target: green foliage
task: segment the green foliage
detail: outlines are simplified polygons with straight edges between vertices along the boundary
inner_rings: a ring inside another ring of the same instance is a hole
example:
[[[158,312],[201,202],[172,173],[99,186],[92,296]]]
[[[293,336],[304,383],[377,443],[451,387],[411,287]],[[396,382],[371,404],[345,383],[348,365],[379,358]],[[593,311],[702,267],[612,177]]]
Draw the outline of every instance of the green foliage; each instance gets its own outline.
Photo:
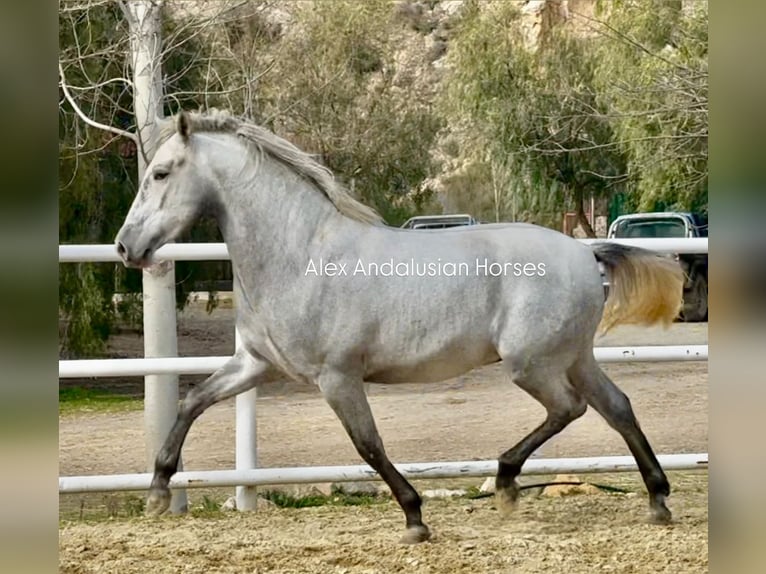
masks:
[[[501,3],[490,8],[473,2],[457,29],[450,52],[453,68],[447,80],[441,105],[450,124],[462,127],[461,139],[469,143],[463,149],[464,161],[482,163],[492,175],[492,202],[498,219],[512,218],[541,219],[554,206],[560,210],[564,201],[578,206],[584,197],[609,195],[617,190],[616,180],[623,168],[623,158],[611,142],[611,129],[594,95],[594,62],[586,39],[574,35],[565,29],[553,29],[546,42],[536,50],[529,50],[522,37],[518,11],[513,3]]]
[[[328,502],[328,497],[321,495],[313,495],[296,497],[284,492],[275,490],[262,493],[263,498],[272,502],[280,508],[302,508],[320,506],[324,505]]]
[[[59,242],[64,243],[112,243],[121,221],[121,217],[128,209],[133,196],[134,184],[129,171],[131,161],[120,157],[113,143],[104,151],[91,150],[80,153],[69,147],[71,133],[65,133],[59,163],[60,184],[59,197]],[[67,264],[59,265],[59,310],[64,323],[60,338],[60,354],[69,357],[91,356],[100,354],[104,348],[104,341],[113,330],[116,317],[111,297],[117,291],[126,292],[140,290],[140,273],[134,270],[128,271],[119,265],[101,264]],[[123,303],[122,314],[134,326],[140,325],[141,319]]]
[[[111,243],[128,211],[137,187],[138,160],[135,145],[127,139],[85,124],[69,106],[62,106],[59,115],[59,243]],[[122,81],[106,81],[124,76],[127,67],[128,31],[119,7],[113,4],[102,4],[78,11],[59,12],[60,54],[69,84],[78,88],[73,90],[84,113],[97,122],[133,131],[132,90]],[[141,292],[141,272],[113,264],[60,264],[59,307],[62,326],[60,330],[60,356],[70,358],[101,355],[105,348],[105,341],[119,323],[140,329],[142,324],[141,303],[134,295]],[[195,60],[204,47],[203,41],[170,19],[166,19],[164,34],[176,47],[164,54],[162,63],[167,81],[165,89],[173,95],[166,103],[166,113],[174,113],[179,106],[194,108],[205,103],[196,90],[204,73],[205,62]],[[226,262],[197,263],[180,262],[176,265],[178,305],[183,308],[188,291],[201,280],[211,277],[231,277],[230,263]],[[207,221],[196,228],[190,239],[203,241],[220,240],[216,226]],[[111,298],[116,291],[126,296],[115,307]]]
[[[207,495],[204,495],[200,504],[200,509],[204,512],[216,512],[220,510],[220,507],[216,500],[212,498]]]
[[[124,508],[127,517],[141,517],[144,515],[145,507],[145,499],[135,495],[127,495],[124,501]]]
[[[382,502],[388,499],[368,494],[347,494],[340,492],[335,492],[329,496],[320,494],[301,496],[297,497],[279,490],[271,490],[260,492],[259,495],[272,502],[277,506],[281,508],[303,508],[330,505],[337,506],[353,506],[368,505]]]
[[[707,175],[708,95],[707,80],[708,10],[706,1],[691,3],[685,9],[679,0],[653,0],[648,10],[645,1],[616,0],[604,8],[604,37],[597,50],[600,99],[610,111],[610,120],[621,148],[629,157],[628,170],[631,187],[631,204],[636,210],[674,209],[707,212]]]
[[[120,215],[126,212],[133,197],[136,171],[135,148],[123,138],[87,125],[67,106],[59,109],[59,243],[111,243],[120,223]],[[59,12],[60,60],[66,72],[68,83],[78,87],[99,85],[98,89],[76,90],[78,101],[83,112],[97,121],[126,129],[131,129],[132,117],[125,110],[130,108],[130,95],[123,82],[106,80],[122,75],[124,66],[127,41],[126,29],[118,5],[102,4],[86,10]],[[107,336],[114,330],[115,316],[112,299],[113,292],[140,289],[140,276],[138,272],[127,273],[115,264],[65,264],[59,266],[60,356],[75,358],[102,354]]]
[[[325,164],[361,198],[375,206],[391,224],[401,223],[429,201],[430,191],[419,192],[419,185],[430,173],[430,148],[441,122],[432,111],[427,97],[396,85],[396,64],[393,58],[400,27],[392,17],[390,1],[378,0],[362,3],[350,0],[322,2],[307,4],[296,12],[295,28],[301,32],[283,36],[278,48],[280,56],[274,63],[273,72],[262,79],[261,88],[262,115],[270,117],[273,128],[304,148],[318,154]]]
[[[449,56],[453,65],[440,99],[445,118],[464,144],[457,159],[464,167],[447,184],[448,193],[463,194],[461,204],[472,204],[476,212],[493,214],[494,218],[550,219],[545,213],[579,208],[586,197],[626,196],[625,204],[642,211],[663,208],[707,211],[707,2],[699,2],[683,10],[679,0],[654,0],[648,2],[633,0],[602,1],[597,17],[604,20],[591,22],[599,34],[582,35],[562,24],[549,30],[544,42],[534,50],[525,45],[521,32],[520,15],[513,3],[469,3],[451,44]],[[473,193],[450,186],[480,171]]]
[[[89,411],[119,412],[140,409],[143,404],[141,400],[131,396],[114,394],[101,389],[94,389],[75,386],[64,386],[59,389],[59,410],[61,414]]]
[[[111,321],[111,310],[103,284],[97,277],[95,266],[91,264],[68,264],[68,268],[60,264],[59,292],[60,296],[60,310],[64,317],[64,321],[61,327],[59,349],[61,355],[66,357],[72,354],[99,355],[103,349],[103,342],[110,333]]]

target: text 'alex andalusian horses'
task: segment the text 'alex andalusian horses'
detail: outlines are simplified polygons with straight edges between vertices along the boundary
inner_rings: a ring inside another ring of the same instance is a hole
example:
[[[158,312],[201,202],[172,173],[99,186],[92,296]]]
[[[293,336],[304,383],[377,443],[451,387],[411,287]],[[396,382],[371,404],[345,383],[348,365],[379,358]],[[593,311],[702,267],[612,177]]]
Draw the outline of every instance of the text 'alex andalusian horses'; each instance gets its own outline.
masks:
[[[622,435],[636,460],[646,486],[653,520],[666,523],[672,517],[664,502],[670,491],[668,481],[635,417],[629,401],[596,364],[592,341],[600,323],[604,329],[620,323],[670,323],[681,307],[683,274],[676,262],[648,251],[611,244],[586,245],[555,231],[527,224],[495,224],[427,232],[386,227],[374,211],[355,200],[312,157],[265,129],[222,112],[203,114],[180,113],[166,132],[115,242],[126,266],[148,266],[156,250],[179,235],[204,213],[216,217],[232,259],[240,347],[225,365],[187,395],[157,460],[146,511],[155,514],[165,511],[170,501],[169,480],[176,471],[182,445],[193,421],[212,404],[284,376],[317,385],[347,431],[360,455],[386,482],[406,515],[405,543],[429,539],[429,528],[422,522],[420,496],[387,458],[364,391],[364,383],[433,382],[455,377],[477,367],[502,360],[510,379],[542,404],[548,412],[543,423],[500,457],[496,483],[499,504],[511,508],[520,494],[515,480],[529,455],[592,406]],[[604,265],[612,286],[606,304],[598,262]]]

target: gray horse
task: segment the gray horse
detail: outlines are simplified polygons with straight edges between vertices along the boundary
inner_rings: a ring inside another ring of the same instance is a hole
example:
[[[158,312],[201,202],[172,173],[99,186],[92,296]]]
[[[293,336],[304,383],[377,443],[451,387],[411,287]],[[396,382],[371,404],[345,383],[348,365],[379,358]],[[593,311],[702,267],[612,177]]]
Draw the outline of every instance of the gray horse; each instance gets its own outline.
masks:
[[[558,232],[528,224],[496,224],[426,232],[387,227],[373,210],[353,199],[313,157],[267,130],[224,112],[181,113],[164,128],[162,143],[148,168],[115,244],[126,267],[148,267],[157,248],[177,237],[204,213],[216,218],[231,256],[241,347],[223,367],[186,395],[174,425],[158,455],[147,504],[148,514],[162,514],[170,503],[169,480],[176,471],[182,445],[193,421],[213,404],[284,376],[317,385],[345,428],[359,454],[389,486],[406,516],[405,543],[428,540],[431,532],[421,519],[421,497],[387,458],[366,397],[364,382],[388,384],[441,381],[500,360],[512,381],[541,403],[548,412],[543,423],[500,457],[496,481],[498,506],[511,510],[520,494],[516,479],[529,455],[592,406],[621,434],[635,458],[648,491],[652,521],[666,524],[672,517],[664,501],[671,491],[666,477],[634,415],[629,400],[600,369],[593,356],[594,333],[617,324],[668,324],[677,316],[682,302],[683,272],[674,261],[645,250],[610,244],[585,245]],[[599,261],[607,271],[612,288],[605,303]]]

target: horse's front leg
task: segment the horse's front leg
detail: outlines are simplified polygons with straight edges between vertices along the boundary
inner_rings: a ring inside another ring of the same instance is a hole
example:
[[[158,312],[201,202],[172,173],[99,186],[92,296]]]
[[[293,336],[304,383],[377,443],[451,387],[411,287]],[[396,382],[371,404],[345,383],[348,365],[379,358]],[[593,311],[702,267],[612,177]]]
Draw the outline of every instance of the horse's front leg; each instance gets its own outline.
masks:
[[[319,386],[325,398],[340,420],[361,457],[375,470],[388,485],[406,516],[406,531],[400,542],[410,544],[426,541],[430,536],[429,528],[422,522],[421,511],[421,499],[413,487],[397,470],[387,457],[368,402],[362,380],[336,372],[322,374],[319,379]]]
[[[177,469],[184,440],[194,420],[209,407],[216,403],[248,390],[263,382],[273,379],[273,372],[269,363],[251,355],[243,349],[239,349],[227,363],[202,383],[189,391],[181,405],[177,418],[155,460],[155,468],[145,511],[147,515],[160,515],[167,509],[170,503],[169,481]]]

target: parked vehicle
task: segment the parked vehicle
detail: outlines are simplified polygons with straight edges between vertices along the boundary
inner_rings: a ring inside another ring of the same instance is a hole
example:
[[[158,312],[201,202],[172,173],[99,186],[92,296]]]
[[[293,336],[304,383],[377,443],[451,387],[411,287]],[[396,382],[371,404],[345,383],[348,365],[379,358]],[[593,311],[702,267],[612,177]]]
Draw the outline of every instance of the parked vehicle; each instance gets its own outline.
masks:
[[[707,218],[698,214],[683,212],[659,212],[622,215],[613,221],[608,230],[608,238],[685,238],[708,237],[708,225]],[[708,316],[708,254],[675,254],[686,275],[686,282],[684,286],[684,303],[682,313],[683,320],[690,322],[706,321]]]
[[[473,217],[467,214],[455,214],[453,215],[439,215],[419,216],[413,217],[406,221],[401,227],[409,229],[440,229],[454,227],[473,225],[480,224]]]

